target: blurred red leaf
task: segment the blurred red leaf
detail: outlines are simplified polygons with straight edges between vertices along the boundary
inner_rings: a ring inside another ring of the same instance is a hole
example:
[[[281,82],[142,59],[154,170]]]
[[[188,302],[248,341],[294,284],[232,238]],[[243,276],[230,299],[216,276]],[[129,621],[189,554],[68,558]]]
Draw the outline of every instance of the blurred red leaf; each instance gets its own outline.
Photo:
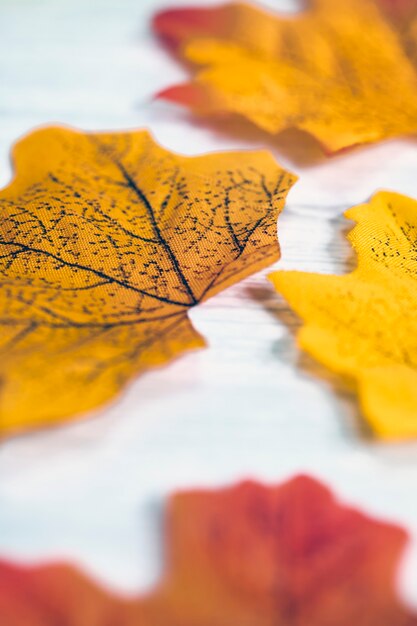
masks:
[[[394,17],[403,17],[417,10],[417,4],[416,0],[378,0],[381,7],[386,10]]]
[[[148,596],[129,599],[115,596],[99,588],[72,568],[63,566],[24,568],[3,563],[0,568],[0,613],[2,626],[291,626],[416,626],[417,618],[403,606],[397,596],[395,580],[398,562],[406,541],[406,534],[398,527],[371,519],[359,512],[340,504],[325,487],[311,478],[300,476],[278,487],[267,487],[251,482],[217,491],[198,491],[178,494],[170,501],[168,536],[168,570],[161,585]]]

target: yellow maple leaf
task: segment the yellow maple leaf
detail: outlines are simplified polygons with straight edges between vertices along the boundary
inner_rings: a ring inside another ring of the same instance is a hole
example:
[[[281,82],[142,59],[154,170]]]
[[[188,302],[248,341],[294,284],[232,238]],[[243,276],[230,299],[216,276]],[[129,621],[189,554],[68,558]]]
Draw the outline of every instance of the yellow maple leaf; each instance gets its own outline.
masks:
[[[174,44],[181,56],[199,68],[194,81],[166,89],[160,96],[187,105],[200,114],[239,114],[271,134],[289,128],[297,128],[314,135],[329,153],[355,145],[417,131],[417,75],[391,23],[373,0],[314,0],[305,12],[291,16],[278,16],[248,4],[234,3],[214,8],[181,9],[164,11],[156,15],[154,25],[156,32]]]
[[[348,236],[358,255],[358,266],[353,272],[343,276],[323,275],[293,271],[282,271],[271,274],[271,279],[278,292],[282,294],[305,323],[298,335],[299,344],[324,365],[346,376],[356,383],[363,413],[377,435],[387,438],[404,438],[417,436],[417,325],[415,314],[417,303],[417,201],[395,193],[379,192],[368,203],[349,210],[345,215],[358,223]]]
[[[189,158],[175,155],[155,144],[148,132],[88,134],[60,128],[47,128],[31,134],[15,146],[14,157],[17,174],[11,185],[0,193],[0,274],[2,288],[0,294],[0,433],[62,420],[93,408],[112,398],[137,372],[165,362],[183,351],[204,345],[204,339],[195,331],[187,315],[190,308],[242,278],[270,264],[280,256],[275,224],[294,177],[280,168],[268,152],[226,153]]]

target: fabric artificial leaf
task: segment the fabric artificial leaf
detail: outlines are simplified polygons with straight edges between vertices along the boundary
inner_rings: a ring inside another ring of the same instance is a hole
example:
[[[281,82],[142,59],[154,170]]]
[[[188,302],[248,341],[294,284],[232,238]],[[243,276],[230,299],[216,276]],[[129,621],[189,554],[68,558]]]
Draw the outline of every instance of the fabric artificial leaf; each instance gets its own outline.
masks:
[[[186,313],[195,305],[279,258],[276,223],[287,193],[296,178],[281,169],[268,152],[212,154],[193,158],[174,155],[156,144],[147,132],[88,134],[60,128],[49,128],[33,133],[17,144],[14,153],[17,177],[0,194],[0,271],[1,283],[0,310],[1,346],[0,433],[10,432],[67,418],[95,407],[112,398],[137,372],[163,363],[186,350],[204,345],[204,340],[193,327]]]
[[[379,192],[367,204],[350,209],[345,215],[358,223],[348,236],[358,256],[358,267],[351,273],[343,276],[325,275],[293,271],[272,273],[271,278],[274,285],[305,323],[298,336],[299,344],[320,362],[351,380],[356,384],[364,416],[378,436],[391,439],[417,436],[417,324],[414,314],[417,303],[417,201],[395,193]]]
[[[179,55],[197,68],[195,81],[165,89],[158,96],[189,106],[198,113],[205,115],[237,114],[246,118],[265,131],[274,134],[289,128],[296,128],[314,135],[328,153],[359,144],[417,132],[417,74],[392,24],[376,0],[313,0],[303,13],[292,15],[276,15],[250,4],[233,3],[213,8],[187,8],[162,11],[154,17],[154,30],[172,45]],[[395,0],[378,0],[383,4]]]
[[[371,519],[359,512],[340,504],[324,486],[309,477],[299,476],[276,488],[248,482],[218,491],[200,491],[177,494],[170,502],[168,534],[168,570],[160,586],[147,596],[122,598],[100,588],[70,566],[23,567],[4,562],[0,563],[0,614],[4,626],[185,626],[350,626],[416,626],[417,618],[397,598],[396,577],[398,566],[407,538],[404,531],[392,525]]]

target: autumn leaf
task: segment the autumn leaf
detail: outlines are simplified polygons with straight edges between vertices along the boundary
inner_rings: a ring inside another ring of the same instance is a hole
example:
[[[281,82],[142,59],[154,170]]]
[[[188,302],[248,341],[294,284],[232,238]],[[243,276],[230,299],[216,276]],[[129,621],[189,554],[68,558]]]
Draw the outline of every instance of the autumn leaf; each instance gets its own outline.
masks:
[[[168,568],[161,584],[148,596],[123,598],[100,588],[75,569],[64,565],[36,567],[24,567],[0,562],[0,613],[8,626],[124,626],[299,626],[416,626],[417,617],[405,608],[397,597],[396,580],[398,566],[407,538],[403,530],[393,525],[371,519],[359,512],[340,504],[324,486],[309,477],[299,476],[278,487],[267,487],[252,481],[218,491],[198,491],[178,494],[170,501],[168,533]]]
[[[345,215],[358,223],[348,237],[358,255],[358,266],[352,273],[341,276],[324,275],[292,271],[272,273],[271,278],[277,290],[281,293],[305,323],[298,336],[299,344],[320,362],[346,377],[356,385],[364,415],[378,436],[386,438],[404,438],[417,436],[417,324],[414,313],[417,305],[417,262],[416,258],[417,202],[404,196],[388,192],[380,192],[375,195],[369,203],[349,210]]]
[[[193,158],[177,156],[158,146],[146,132],[88,134],[57,128],[48,128],[31,134],[15,146],[14,157],[17,175],[11,185],[0,193],[0,272],[2,287],[0,299],[1,356],[0,429],[3,433],[57,421],[87,411],[110,399],[138,372],[165,362],[184,351],[204,345],[204,340],[192,326],[187,313],[192,307],[280,257],[275,223],[294,178],[279,167],[268,152],[214,154]]]
[[[196,67],[196,77],[192,82],[167,88],[159,96],[186,105],[202,115],[236,114],[246,118],[265,131],[274,134],[289,128],[296,128],[314,135],[328,152],[334,152],[354,145],[417,132],[417,75],[392,24],[374,0],[313,0],[308,10],[296,15],[277,15],[248,4],[232,3],[213,8],[188,8],[163,11],[155,16],[154,29],[163,39],[167,40],[182,57]],[[395,0],[378,0],[387,3]]]

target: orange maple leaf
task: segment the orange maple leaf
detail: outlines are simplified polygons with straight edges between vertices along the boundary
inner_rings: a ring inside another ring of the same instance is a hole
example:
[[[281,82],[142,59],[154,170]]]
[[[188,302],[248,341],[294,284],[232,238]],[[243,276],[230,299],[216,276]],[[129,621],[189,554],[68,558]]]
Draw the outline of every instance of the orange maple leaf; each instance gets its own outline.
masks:
[[[76,570],[68,566],[21,567],[5,562],[0,563],[0,615],[5,626],[227,626],[350,626],[417,626],[417,617],[404,607],[397,596],[395,574],[407,537],[403,530],[393,525],[371,519],[361,513],[340,504],[325,487],[311,478],[300,476],[278,487],[266,487],[251,481],[219,491],[200,491],[178,494],[171,501],[169,509],[168,545],[168,570],[161,585],[148,596],[133,598],[118,597],[98,587]]]
[[[87,411],[110,399],[139,371],[165,362],[186,350],[204,345],[204,340],[194,329],[187,315],[190,308],[279,258],[276,224],[287,193],[296,178],[281,169],[267,152],[214,154],[191,158],[174,155],[156,144],[147,132],[88,134],[51,127],[31,134],[16,145],[14,155],[17,173],[11,185],[0,193],[1,224],[0,229],[0,313],[1,345],[0,433],[53,422]]]
[[[390,20],[386,18],[374,0],[314,0],[304,13],[288,16],[278,16],[245,3],[234,3],[212,8],[190,8],[169,10],[156,14],[153,26],[159,35],[170,42],[182,57],[199,68],[193,82],[169,88],[159,93],[161,97],[187,105],[200,114],[237,114],[246,118],[267,132],[275,134],[288,128],[297,128],[315,136],[327,152],[334,152],[357,144],[417,132],[417,75]]]

